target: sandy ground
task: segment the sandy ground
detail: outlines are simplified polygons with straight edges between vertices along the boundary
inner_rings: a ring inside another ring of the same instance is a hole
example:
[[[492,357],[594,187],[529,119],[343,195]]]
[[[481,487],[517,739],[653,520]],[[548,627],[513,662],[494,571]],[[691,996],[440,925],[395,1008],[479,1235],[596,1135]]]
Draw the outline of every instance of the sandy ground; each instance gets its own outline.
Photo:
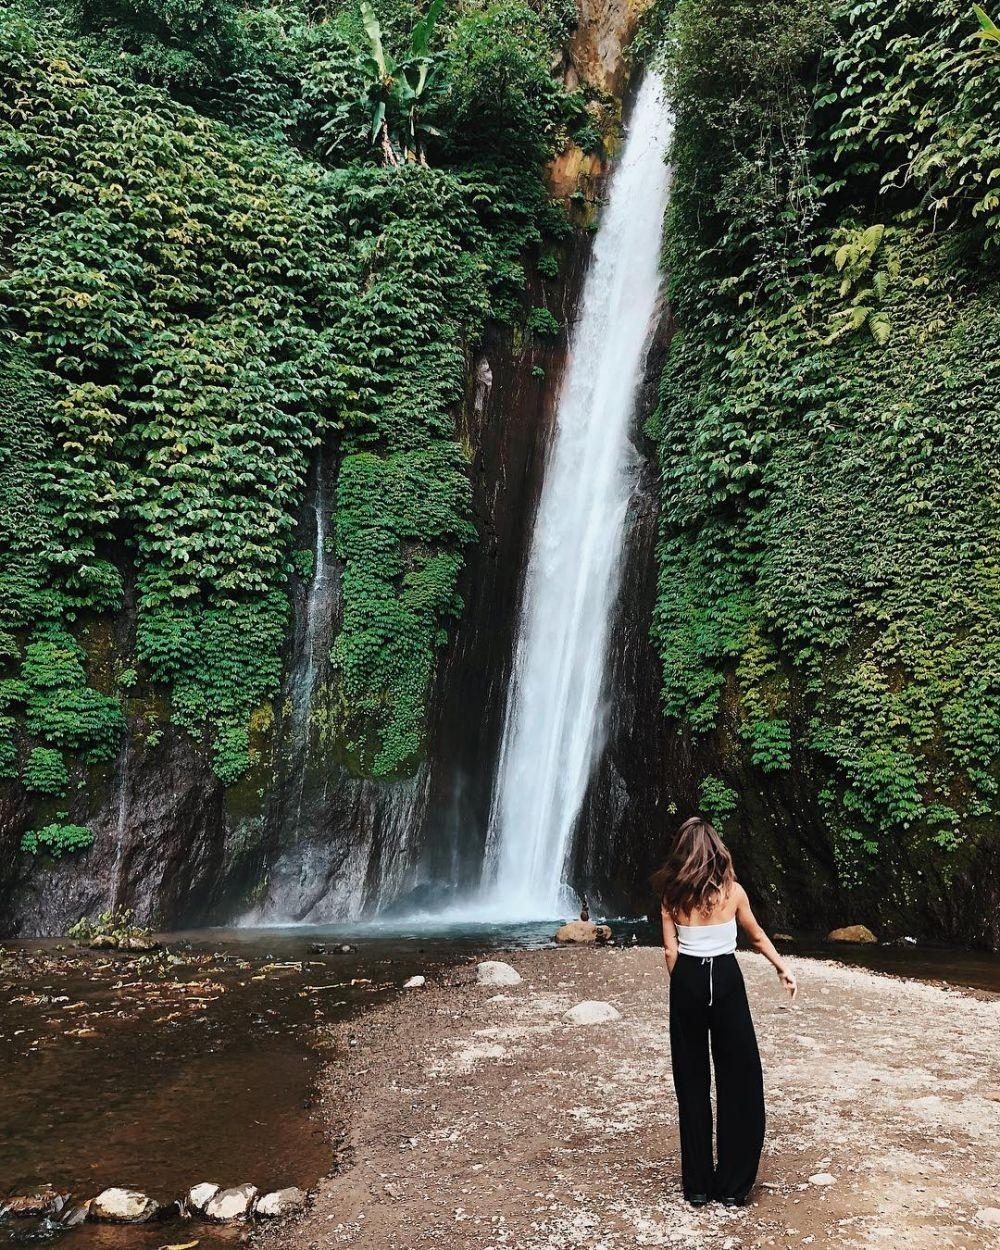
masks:
[[[331,1124],[347,1117],[349,1131],[338,1174],[321,1184],[312,1209],[300,1220],[263,1235],[268,1250],[325,1250],[336,1247],[406,1250],[430,1245],[453,1250],[548,1250],[670,1246],[722,1250],[762,1247],[870,1247],[901,1250],[1000,1247],[1000,1001],[822,962],[792,960],[801,990],[794,1006],[780,991],[771,966],[755,955],[740,955],[758,1028],[767,1089],[768,1135],[757,1189],[744,1210],[691,1209],[680,1196],[676,1113],[670,1075],[665,976],[661,950],[636,948],[547,950],[511,955],[524,984],[498,992],[475,986],[471,967],[372,1010],[333,1036],[337,1056],[327,1075],[322,1099]],[[563,1012],[584,998],[611,1001],[623,1016],[610,1024],[574,1026],[562,1021]],[[819,1173],[834,1177],[831,1184],[810,1183]]]

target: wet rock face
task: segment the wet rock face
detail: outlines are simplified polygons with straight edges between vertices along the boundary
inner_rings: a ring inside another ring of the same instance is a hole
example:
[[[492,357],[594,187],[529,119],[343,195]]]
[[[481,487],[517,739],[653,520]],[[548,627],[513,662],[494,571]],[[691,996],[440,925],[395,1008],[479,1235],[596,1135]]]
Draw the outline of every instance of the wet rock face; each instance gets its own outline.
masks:
[[[131,907],[138,922],[155,928],[178,925],[204,914],[227,889],[226,836],[221,789],[206,758],[184,734],[169,732],[154,753],[135,748],[128,761],[124,799],[118,791],[114,767],[102,784],[97,779],[90,795],[94,810],[86,822],[96,837],[90,850],[51,861],[13,853],[5,856],[7,900],[0,921],[0,933],[60,934],[83,916],[92,916],[112,906],[117,894],[121,906]],[[15,852],[28,815],[20,812],[0,824],[0,847]]]

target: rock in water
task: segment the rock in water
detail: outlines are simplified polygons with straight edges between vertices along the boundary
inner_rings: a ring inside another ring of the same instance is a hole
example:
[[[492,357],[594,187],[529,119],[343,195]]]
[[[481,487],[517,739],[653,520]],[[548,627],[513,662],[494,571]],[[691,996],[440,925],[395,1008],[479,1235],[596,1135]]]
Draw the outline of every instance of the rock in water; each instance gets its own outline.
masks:
[[[111,1187],[101,1192],[91,1203],[88,1218],[93,1221],[126,1224],[136,1224],[148,1222],[158,1214],[160,1203],[140,1191],[125,1188]]]
[[[518,972],[509,964],[498,961],[485,961],[477,965],[477,983],[482,986],[491,987],[511,986],[521,984],[522,978]]]
[[[833,942],[858,943],[876,943],[877,939],[873,932],[864,925],[851,925],[831,930],[827,936],[827,940]]]
[[[570,1023],[578,1025],[585,1025],[610,1022],[621,1018],[620,1014],[610,1003],[594,1000],[585,1000],[563,1014],[563,1019]]]
[[[185,1205],[189,1211],[203,1216],[207,1203],[219,1192],[219,1184],[203,1182],[192,1187],[188,1192],[185,1199]]]
[[[302,1210],[306,1203],[306,1194],[300,1189],[296,1187],[288,1187],[264,1195],[259,1199],[255,1208],[255,1215],[264,1218],[280,1218]]]
[[[426,986],[426,978],[421,975],[414,975],[404,982],[403,988],[420,988]]]
[[[204,1214],[207,1219],[216,1222],[226,1222],[248,1216],[258,1192],[254,1185],[248,1183],[239,1186],[217,1191],[205,1205]]]
[[[60,1218],[60,1226],[68,1229],[77,1227],[87,1220],[92,1201],[87,1201],[74,1205],[64,1212]]]
[[[50,1185],[46,1184],[26,1194],[19,1195],[0,1201],[0,1218],[11,1217],[15,1218],[30,1217],[38,1217],[58,1214],[65,1205],[69,1195],[60,1193]]]
[[[561,926],[554,935],[554,940],[559,943],[572,944],[605,943],[610,941],[612,936],[610,928],[605,925],[598,925],[588,921],[575,920]]]

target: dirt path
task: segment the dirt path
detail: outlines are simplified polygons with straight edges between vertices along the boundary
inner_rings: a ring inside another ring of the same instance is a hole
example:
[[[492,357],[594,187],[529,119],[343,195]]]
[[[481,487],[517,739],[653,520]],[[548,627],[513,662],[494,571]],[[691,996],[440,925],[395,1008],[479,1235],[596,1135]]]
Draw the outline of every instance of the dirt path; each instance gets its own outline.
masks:
[[[314,1208],[301,1220],[266,1235],[269,1250],[464,1248],[479,1250],[618,1250],[649,1245],[731,1250],[755,1247],[874,1247],[901,1250],[1000,1247],[1000,1002],[812,960],[793,960],[801,989],[794,1007],[782,999],[771,967],[758,957],[740,955],[758,1027],[767,1086],[768,1138],[753,1204],[743,1210],[691,1209],[680,1196],[676,1115],[670,1076],[662,953],[651,948],[546,950],[512,955],[524,984],[497,992],[474,986],[471,968],[456,970],[448,983],[408,992],[343,1029],[323,1095],[332,1122],[349,1115],[350,1145],[341,1174],[321,1184]],[[607,1025],[571,1026],[562,1013],[584,998],[611,1001],[623,1018]],[[818,1173],[833,1176],[832,1184],[809,1183]]]

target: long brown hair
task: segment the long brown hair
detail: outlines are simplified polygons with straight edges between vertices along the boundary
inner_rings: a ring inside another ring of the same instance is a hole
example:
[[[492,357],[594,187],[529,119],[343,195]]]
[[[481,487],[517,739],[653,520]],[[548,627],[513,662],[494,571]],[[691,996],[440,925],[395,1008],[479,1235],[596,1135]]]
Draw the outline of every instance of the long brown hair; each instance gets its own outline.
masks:
[[[678,830],[667,859],[651,878],[651,883],[665,909],[673,916],[700,913],[707,915],[728,892],[735,880],[731,854],[714,827],[702,818],[694,817],[685,821]]]

